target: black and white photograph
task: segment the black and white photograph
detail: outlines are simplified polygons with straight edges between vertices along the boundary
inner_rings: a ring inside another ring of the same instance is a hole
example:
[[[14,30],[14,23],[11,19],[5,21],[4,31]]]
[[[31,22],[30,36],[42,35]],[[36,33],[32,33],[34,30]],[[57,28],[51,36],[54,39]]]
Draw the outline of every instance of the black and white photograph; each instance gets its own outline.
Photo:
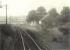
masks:
[[[70,0],[0,0],[0,50],[69,50],[70,48]]]

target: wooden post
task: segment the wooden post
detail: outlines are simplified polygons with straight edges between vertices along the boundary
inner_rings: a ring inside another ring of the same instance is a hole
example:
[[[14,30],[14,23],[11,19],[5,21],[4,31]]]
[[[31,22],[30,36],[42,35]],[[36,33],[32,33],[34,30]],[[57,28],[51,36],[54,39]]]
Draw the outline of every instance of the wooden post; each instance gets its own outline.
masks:
[[[7,3],[6,5],[6,25],[7,23]]]

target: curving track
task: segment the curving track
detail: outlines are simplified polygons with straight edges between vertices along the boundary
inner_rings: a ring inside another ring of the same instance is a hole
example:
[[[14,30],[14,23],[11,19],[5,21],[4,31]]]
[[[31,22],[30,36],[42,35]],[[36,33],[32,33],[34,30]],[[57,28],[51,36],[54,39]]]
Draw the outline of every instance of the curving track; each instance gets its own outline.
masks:
[[[28,31],[25,29],[23,30],[15,26],[9,25],[0,25],[0,50],[46,50],[44,49],[43,48],[41,44],[37,42],[37,38],[36,38],[29,29]]]

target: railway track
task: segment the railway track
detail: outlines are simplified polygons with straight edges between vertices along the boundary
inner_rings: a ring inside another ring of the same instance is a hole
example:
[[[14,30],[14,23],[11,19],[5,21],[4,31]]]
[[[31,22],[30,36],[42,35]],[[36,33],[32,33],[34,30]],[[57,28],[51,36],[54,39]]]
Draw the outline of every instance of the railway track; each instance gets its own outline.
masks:
[[[31,39],[38,49],[38,50],[42,50],[40,47],[31,36],[32,35],[28,35],[30,34],[24,30],[25,34]],[[19,33],[21,37],[24,50],[26,50],[25,43],[24,37],[23,37],[21,32],[19,32]]]
[[[2,34],[1,38],[1,41],[3,38],[2,37],[4,37],[4,44],[3,41],[2,42],[3,44],[0,44],[4,46],[0,46],[1,48],[1,50],[46,50],[48,49],[43,49],[41,43],[38,43],[38,39],[37,38],[36,40],[34,36],[36,35],[33,35],[32,31],[31,31],[28,29],[30,32],[27,31],[27,29],[22,29],[14,26],[6,25],[8,26],[4,25],[1,25],[1,31],[0,29],[1,33],[0,34]],[[11,39],[8,39],[9,36]],[[2,47],[3,47],[3,48],[2,49]],[[8,48],[5,48],[6,47]]]

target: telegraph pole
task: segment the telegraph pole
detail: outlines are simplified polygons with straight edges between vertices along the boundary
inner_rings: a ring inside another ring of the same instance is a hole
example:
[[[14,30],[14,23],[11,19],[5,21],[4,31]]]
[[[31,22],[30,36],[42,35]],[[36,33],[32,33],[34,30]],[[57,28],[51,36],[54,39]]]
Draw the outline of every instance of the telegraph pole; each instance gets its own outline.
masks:
[[[7,3],[6,5],[6,25],[7,23]]]
[[[5,18],[6,21],[6,25],[8,22],[7,18],[8,20],[7,16],[8,18],[7,13],[7,2],[5,6],[6,12],[5,11],[6,15],[6,20]],[[4,6],[0,5],[0,9],[1,8]],[[0,1],[1,3],[2,1],[3,0]],[[6,3],[6,0],[5,1]]]

